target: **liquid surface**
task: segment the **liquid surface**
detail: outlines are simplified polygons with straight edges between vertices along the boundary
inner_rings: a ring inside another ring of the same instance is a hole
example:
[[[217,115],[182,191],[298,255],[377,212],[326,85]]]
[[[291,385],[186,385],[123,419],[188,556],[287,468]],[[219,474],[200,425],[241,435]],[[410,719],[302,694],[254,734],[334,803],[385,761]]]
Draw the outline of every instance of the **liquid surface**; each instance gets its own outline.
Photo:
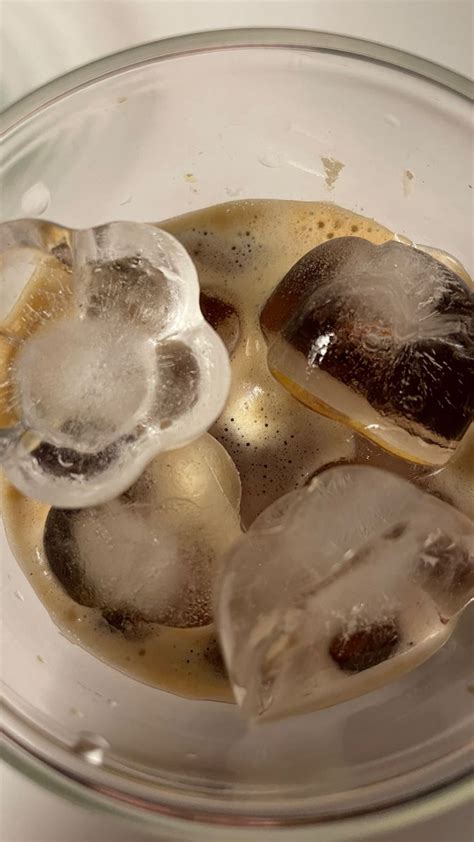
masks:
[[[238,469],[242,485],[241,517],[244,528],[280,496],[304,484],[326,465],[338,462],[378,464],[401,473],[474,516],[471,480],[474,469],[474,435],[472,429],[447,467],[434,473],[391,457],[335,421],[319,415],[298,402],[273,379],[267,368],[265,343],[258,322],[263,303],[291,266],[313,247],[337,236],[359,236],[378,244],[393,238],[392,232],[377,223],[331,204],[267,200],[235,202],[206,209],[159,224],[182,242],[196,264],[201,288],[201,307],[206,318],[221,335],[231,355],[232,385],[226,408],[210,432],[225,447]],[[4,481],[2,488],[2,510],[10,546],[25,574],[60,631],[104,661],[146,683],[188,697],[231,701],[232,697],[212,625],[199,628],[176,629],[150,624],[138,636],[129,628],[107,624],[98,610],[78,605],[66,594],[48,568],[43,549],[43,531],[48,507],[25,497]],[[7,322],[25,335],[32,332],[46,311],[51,319],[65,311],[61,298],[68,295],[69,273],[56,262],[45,261],[20,298]]]

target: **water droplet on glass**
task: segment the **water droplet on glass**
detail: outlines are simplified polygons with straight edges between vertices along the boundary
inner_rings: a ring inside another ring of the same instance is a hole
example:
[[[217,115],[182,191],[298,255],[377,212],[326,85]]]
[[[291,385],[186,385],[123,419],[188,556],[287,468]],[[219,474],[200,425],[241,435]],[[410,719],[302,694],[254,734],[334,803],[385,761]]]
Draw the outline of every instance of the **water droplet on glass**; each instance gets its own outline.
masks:
[[[75,707],[71,707],[69,711],[71,715],[81,719],[84,718],[84,713],[77,708]]]
[[[271,168],[277,168],[285,165],[286,161],[282,153],[269,147],[262,155],[258,156],[259,163],[266,167]]]
[[[111,747],[106,739],[100,735],[89,732],[81,732],[75,745],[72,750],[92,765],[102,765],[104,758],[104,753]]]
[[[407,169],[402,172],[402,182],[403,192],[405,196],[410,195],[413,191],[414,174],[411,170]]]
[[[48,208],[50,201],[50,191],[43,182],[37,182],[25,192],[21,199],[21,210],[28,216],[36,216],[42,214]]]

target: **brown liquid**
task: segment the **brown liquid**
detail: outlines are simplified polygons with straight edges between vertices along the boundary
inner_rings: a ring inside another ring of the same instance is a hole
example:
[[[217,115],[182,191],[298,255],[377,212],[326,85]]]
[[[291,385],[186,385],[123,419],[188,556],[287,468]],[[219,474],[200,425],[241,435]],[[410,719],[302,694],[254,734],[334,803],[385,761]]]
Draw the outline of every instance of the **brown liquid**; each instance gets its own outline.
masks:
[[[211,432],[223,444],[237,466],[242,484],[242,522],[247,528],[257,515],[279,496],[303,484],[325,465],[339,461],[375,461],[378,457],[361,450],[360,439],[347,428],[310,410],[291,397],[271,376],[266,365],[266,346],[259,327],[259,312],[270,293],[295,262],[316,245],[334,237],[355,235],[379,244],[393,237],[392,232],[373,221],[330,204],[271,200],[237,202],[216,206],[162,223],[161,227],[175,235],[189,251],[198,271],[202,292],[202,310],[228,346],[232,361],[233,381],[227,405]],[[11,550],[52,618],[64,634],[104,661],[146,683],[188,697],[231,701],[232,696],[219,654],[212,625],[200,628],[174,629],[148,623],[146,635],[138,639],[108,625],[97,610],[78,605],[63,590],[49,570],[44,555],[42,537],[48,507],[25,497],[4,481],[1,491],[3,515]],[[64,314],[69,294],[69,269],[52,258],[44,261],[3,326],[21,338],[31,334],[45,318]],[[436,474],[433,490],[473,516],[471,497],[471,470],[474,441],[472,434],[462,446],[451,465]],[[402,463],[410,477],[429,486],[430,481],[408,463]],[[14,406],[0,416],[0,424],[10,421]],[[9,361],[3,353],[3,368]]]

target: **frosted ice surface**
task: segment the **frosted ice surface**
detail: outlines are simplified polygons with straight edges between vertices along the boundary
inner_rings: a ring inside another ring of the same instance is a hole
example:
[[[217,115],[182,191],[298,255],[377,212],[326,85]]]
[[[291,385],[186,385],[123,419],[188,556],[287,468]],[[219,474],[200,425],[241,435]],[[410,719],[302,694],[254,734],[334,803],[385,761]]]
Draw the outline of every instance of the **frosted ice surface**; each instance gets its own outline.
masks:
[[[393,240],[378,246],[358,237],[341,237],[317,246],[294,265],[269,298],[262,311],[261,322],[269,344],[268,364],[276,378],[297,397],[313,409],[348,423],[389,450],[417,462],[428,464],[444,464],[466,431],[474,413],[474,294],[472,286],[453,271],[426,253]]]
[[[199,287],[195,268],[185,249],[171,235],[149,224],[114,223],[93,229],[73,232],[51,226],[50,238],[56,243],[46,263],[41,262],[18,302],[3,323],[0,351],[0,420],[4,469],[12,482],[26,494],[64,508],[91,505],[110,499],[130,485],[156,453],[182,446],[205,432],[221,412],[229,389],[230,375],[228,356],[221,340],[205,321],[199,307]],[[30,253],[48,239],[47,225],[18,222],[5,226],[6,257],[24,247]]]
[[[412,668],[438,649],[451,633],[453,619],[474,596],[474,527],[472,521],[448,505],[432,497],[400,477],[375,468],[337,466],[322,473],[306,488],[292,492],[265,510],[224,559],[216,585],[215,602],[216,621],[235,696],[247,716],[260,721],[331,705],[372,689]]]

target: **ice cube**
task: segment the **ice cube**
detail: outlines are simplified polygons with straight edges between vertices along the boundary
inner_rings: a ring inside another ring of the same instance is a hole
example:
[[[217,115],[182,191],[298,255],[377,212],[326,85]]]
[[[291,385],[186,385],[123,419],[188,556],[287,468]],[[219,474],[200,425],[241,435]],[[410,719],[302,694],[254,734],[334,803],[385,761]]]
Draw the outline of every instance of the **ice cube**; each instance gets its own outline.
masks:
[[[41,244],[49,239],[65,252],[43,264],[44,272],[37,272],[2,326],[3,339],[0,348],[0,437],[4,444],[0,449],[3,466],[10,480],[26,494],[66,509],[96,504],[116,496],[132,483],[155,454],[184,445],[206,431],[220,413],[228,392],[230,376],[228,356],[221,340],[204,319],[199,307],[199,287],[195,269],[185,249],[170,235],[153,226],[131,223],[115,223],[84,231],[67,231],[20,221],[5,226],[6,256],[18,251],[17,244],[30,248],[36,237]],[[50,263],[56,269],[51,278]]]
[[[148,337],[133,325],[102,325],[89,320],[62,319],[37,332],[32,341],[23,342],[18,350],[13,367],[12,378],[17,391],[16,398],[25,427],[34,430],[40,438],[60,447],[76,448],[80,452],[97,452],[110,445],[124,435],[132,433],[142,418],[150,414],[153,398],[158,389],[157,368]]]
[[[261,323],[268,342],[268,364],[275,377],[297,398],[314,409],[349,424],[387,449],[414,461],[427,464],[444,464],[468,427],[474,413],[474,292],[455,272],[423,252],[393,240],[378,246],[358,237],[341,237],[327,242],[310,251],[289,271],[268,300],[261,313]]]
[[[173,336],[203,322],[196,298],[196,270],[186,251],[174,237],[152,225],[131,223],[113,223],[93,229],[74,231],[72,235],[72,247],[74,271],[77,276],[76,293],[78,309],[92,318],[117,319],[146,327],[155,340]]]
[[[136,633],[144,623],[154,622],[170,626],[185,627],[205,625],[211,621],[211,598],[213,570],[216,561],[240,533],[239,515],[240,483],[236,469],[223,447],[208,434],[186,447],[155,457],[136,483],[119,498],[99,506],[76,510],[50,508],[45,525],[44,550],[51,569],[71,597],[80,604],[100,608],[107,622],[125,633]]]
[[[271,719],[335,704],[375,688],[400,675],[426,659],[448,639],[456,617],[474,595],[474,525],[468,518],[400,477],[373,467],[337,466],[322,473],[306,488],[291,492],[260,515],[246,534],[236,543],[222,563],[215,587],[215,619],[236,699],[248,717],[257,720]]]

